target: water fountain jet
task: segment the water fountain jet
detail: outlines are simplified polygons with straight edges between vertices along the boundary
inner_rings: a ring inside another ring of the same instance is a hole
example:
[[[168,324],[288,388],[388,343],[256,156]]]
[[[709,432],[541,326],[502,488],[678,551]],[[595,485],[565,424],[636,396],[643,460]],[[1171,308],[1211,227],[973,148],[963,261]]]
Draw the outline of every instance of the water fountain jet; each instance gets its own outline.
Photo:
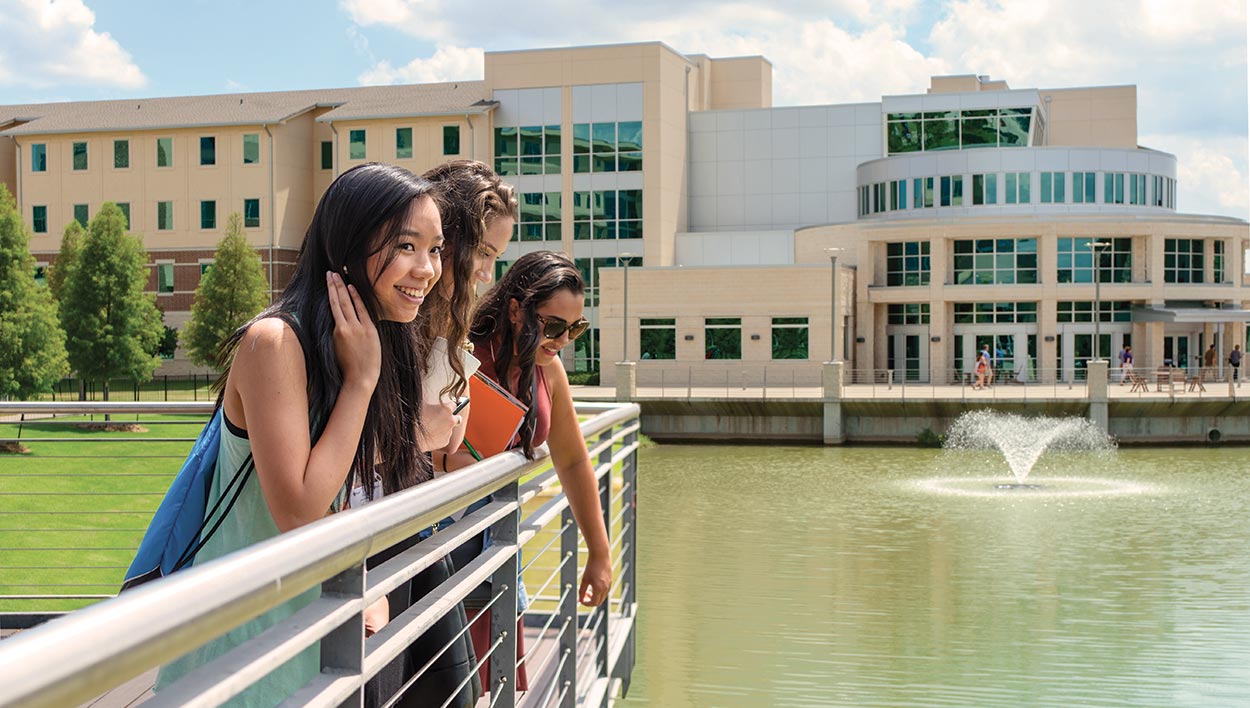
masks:
[[[1030,417],[987,410],[966,412],[957,419],[948,431],[944,447],[948,450],[998,450],[1003,456],[1015,479],[1015,484],[997,484],[996,489],[1017,490],[1038,490],[1041,486],[1024,482],[1032,469],[1047,450],[1060,451],[1107,451],[1115,448],[1115,442],[1093,422],[1085,418]]]

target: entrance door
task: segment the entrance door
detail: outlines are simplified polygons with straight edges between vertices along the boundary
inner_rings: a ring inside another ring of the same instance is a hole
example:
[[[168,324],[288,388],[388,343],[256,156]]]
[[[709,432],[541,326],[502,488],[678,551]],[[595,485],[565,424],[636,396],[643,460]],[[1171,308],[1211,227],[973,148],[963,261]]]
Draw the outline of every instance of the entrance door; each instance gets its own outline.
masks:
[[[989,332],[963,332],[956,338],[957,348],[957,368],[966,374],[974,375],[976,360],[983,348],[988,346],[993,367],[995,381],[1002,381],[1007,378],[1017,381],[1036,381],[1036,334],[1029,333],[1026,328],[1017,326],[1006,327],[1000,326]]]
[[[929,378],[928,348],[927,333],[892,332],[888,337],[887,368],[895,370],[895,381],[928,382]]]
[[[1194,364],[1191,354],[1191,346],[1192,334],[1181,334],[1177,335],[1164,335],[1163,364],[1186,369],[1191,368]]]

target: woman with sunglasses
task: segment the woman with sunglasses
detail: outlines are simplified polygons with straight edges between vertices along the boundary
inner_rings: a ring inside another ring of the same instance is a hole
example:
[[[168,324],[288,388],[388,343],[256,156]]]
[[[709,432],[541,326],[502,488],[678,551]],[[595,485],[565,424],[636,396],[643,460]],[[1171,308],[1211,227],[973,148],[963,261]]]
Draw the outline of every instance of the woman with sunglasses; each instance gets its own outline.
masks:
[[[567,376],[558,353],[586,331],[589,325],[583,314],[585,284],[570,258],[560,253],[540,250],[520,257],[481,301],[474,313],[470,333],[475,355],[482,362],[479,372],[500,384],[531,409],[512,445],[532,460],[535,447],[548,442],[553,465],[589,551],[578,594],[581,604],[596,607],[607,599],[612,577],[612,565],[594,469],[579,425]],[[490,646],[488,614],[473,622],[473,642],[480,657]],[[455,469],[475,461],[463,451],[447,457],[448,469]],[[523,665],[518,672],[518,683],[524,682]]]

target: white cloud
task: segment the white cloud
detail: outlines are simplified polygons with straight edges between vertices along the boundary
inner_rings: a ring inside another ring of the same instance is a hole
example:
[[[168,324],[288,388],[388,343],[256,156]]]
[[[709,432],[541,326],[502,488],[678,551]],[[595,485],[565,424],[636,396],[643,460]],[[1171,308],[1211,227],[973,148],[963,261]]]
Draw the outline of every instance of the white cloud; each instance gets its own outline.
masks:
[[[373,85],[403,83],[430,83],[460,80],[481,80],[483,73],[483,50],[479,48],[445,47],[440,45],[430,58],[416,58],[404,66],[394,67],[386,60],[382,60],[358,76],[358,81],[363,85]]]
[[[1243,218],[1250,209],[1250,141],[1245,137],[1225,139],[1213,139],[1181,134],[1153,134],[1140,136],[1140,144],[1177,155],[1177,187],[1178,211],[1185,213],[1228,215]]]
[[[0,83],[36,88],[71,85],[86,85],[137,88],[146,85],[147,79],[131,57],[109,33],[96,31],[94,13],[80,0],[0,0],[0,35],[5,39],[0,45]]]

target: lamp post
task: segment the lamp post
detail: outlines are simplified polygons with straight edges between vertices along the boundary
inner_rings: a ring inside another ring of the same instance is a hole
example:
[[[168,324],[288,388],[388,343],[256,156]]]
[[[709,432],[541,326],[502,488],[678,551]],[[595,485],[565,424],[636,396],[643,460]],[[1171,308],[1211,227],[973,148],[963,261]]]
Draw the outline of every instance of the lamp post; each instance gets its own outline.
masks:
[[[630,262],[633,258],[638,257],[638,254],[628,252],[618,254],[618,259],[622,261],[624,265],[623,286],[623,300],[622,351],[623,352],[622,361],[629,362],[628,355],[627,335],[628,329],[628,273]]]
[[[1102,359],[1100,349],[1100,322],[1101,318],[1100,305],[1100,269],[1100,256],[1105,249],[1111,246],[1111,242],[1092,240],[1089,243],[1093,259],[1093,275],[1095,286],[1095,296],[1093,317],[1095,326],[1093,353],[1093,360],[1098,361]]]
[[[837,350],[837,288],[836,267],[838,254],[844,249],[838,247],[827,247],[823,249],[830,256],[831,266],[831,352],[830,361],[838,361]]]

